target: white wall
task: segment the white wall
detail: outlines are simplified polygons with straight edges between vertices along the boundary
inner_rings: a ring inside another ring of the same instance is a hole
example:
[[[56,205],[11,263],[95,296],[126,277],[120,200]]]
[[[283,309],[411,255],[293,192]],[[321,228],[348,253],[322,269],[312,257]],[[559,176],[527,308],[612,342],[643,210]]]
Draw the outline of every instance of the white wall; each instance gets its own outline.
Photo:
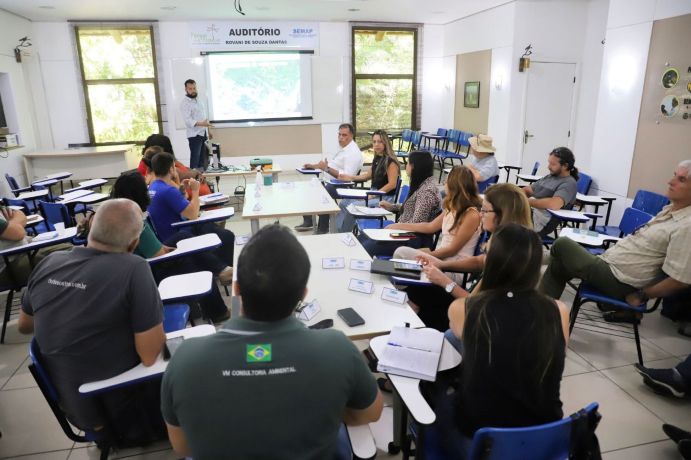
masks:
[[[0,9],[0,41],[3,45],[0,49],[0,89],[5,110],[5,114],[10,132],[18,134],[20,143],[24,148],[10,150],[6,152],[0,149],[0,197],[12,196],[3,174],[8,173],[14,176],[21,186],[26,184],[23,165],[22,154],[32,151],[35,146],[35,135],[33,103],[28,86],[28,78],[25,68],[31,64],[35,57],[24,57],[22,63],[17,63],[13,51],[20,38],[27,36],[31,37],[31,22]]]
[[[631,200],[626,197],[628,189],[649,47],[653,21],[691,13],[691,3],[687,0],[610,0],[607,24],[606,41],[602,65],[592,148],[591,171],[594,178],[594,192],[619,198],[614,203],[612,221],[616,223]]]
[[[593,0],[588,3],[586,25],[584,36],[584,45],[577,80],[579,93],[576,109],[576,116],[572,132],[574,133],[572,147],[577,159],[577,166],[580,170],[589,174],[591,173],[591,162],[592,140],[595,127],[595,116],[599,92],[604,46],[601,42],[605,39],[606,32],[609,0]]]
[[[512,51],[514,40],[514,32],[516,3],[509,3],[453,22],[444,26],[442,68],[445,85],[443,96],[433,108],[438,114],[440,122],[437,126],[431,128],[453,126],[455,91],[455,79],[456,55],[488,49],[492,49],[491,84],[489,101],[490,107],[488,123],[488,132],[492,137],[497,150],[496,155],[499,161],[507,162],[511,157],[508,151],[508,129],[512,89]],[[494,84],[501,79],[502,83],[499,89]]]
[[[531,44],[533,52],[530,58],[535,61],[576,63],[578,69],[581,63],[584,46],[584,36],[583,32],[586,28],[587,14],[587,3],[567,1],[522,1],[516,3],[515,28],[513,46],[513,53],[511,58],[512,86],[507,137],[507,162],[521,165],[528,74],[530,70],[522,73],[518,71],[518,59],[523,54],[525,47]],[[578,97],[578,87],[574,96]]]

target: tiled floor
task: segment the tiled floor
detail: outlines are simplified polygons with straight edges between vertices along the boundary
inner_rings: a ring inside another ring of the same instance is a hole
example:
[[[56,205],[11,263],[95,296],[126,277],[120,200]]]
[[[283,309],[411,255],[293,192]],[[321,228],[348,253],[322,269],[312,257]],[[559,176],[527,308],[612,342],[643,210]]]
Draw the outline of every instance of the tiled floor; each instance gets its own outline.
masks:
[[[632,365],[636,360],[635,346],[632,340],[575,329],[570,342],[562,387],[562,400],[568,414],[594,401],[599,402],[603,419],[597,431],[605,460],[680,459],[673,443],[667,439],[661,429],[662,422],[672,423],[691,431],[691,401],[667,398],[656,395],[646,387]],[[75,445],[64,436],[27,369],[27,348],[30,337],[18,335],[14,319],[10,324],[5,345],[0,346],[0,457],[44,460],[95,459],[100,455],[94,446]],[[655,312],[645,317],[641,328],[644,358],[649,367],[670,367],[691,353],[691,339],[677,335],[675,325]],[[160,443],[145,449],[130,449],[118,452],[110,458],[123,458],[161,460],[177,458],[167,443]],[[391,409],[387,407],[381,420],[371,426],[380,450],[378,458],[398,458],[384,452],[391,435]],[[238,235],[249,234],[249,223],[237,216],[230,221],[228,227]],[[232,191],[237,184],[226,180],[220,184],[223,191]],[[281,222],[291,226],[298,223],[299,218],[291,218]],[[570,305],[572,294],[566,292],[563,299]],[[286,174],[281,180],[293,180],[297,177]],[[4,296],[0,296],[0,300],[4,306]]]

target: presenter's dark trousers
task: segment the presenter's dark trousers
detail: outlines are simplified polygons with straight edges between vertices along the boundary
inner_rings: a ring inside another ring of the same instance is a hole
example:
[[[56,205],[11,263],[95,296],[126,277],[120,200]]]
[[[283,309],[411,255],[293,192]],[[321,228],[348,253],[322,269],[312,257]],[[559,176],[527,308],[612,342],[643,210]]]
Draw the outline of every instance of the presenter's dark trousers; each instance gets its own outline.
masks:
[[[198,135],[193,137],[188,138],[189,147],[190,149],[190,168],[203,168],[203,158],[202,153],[204,149],[204,144],[208,137]]]

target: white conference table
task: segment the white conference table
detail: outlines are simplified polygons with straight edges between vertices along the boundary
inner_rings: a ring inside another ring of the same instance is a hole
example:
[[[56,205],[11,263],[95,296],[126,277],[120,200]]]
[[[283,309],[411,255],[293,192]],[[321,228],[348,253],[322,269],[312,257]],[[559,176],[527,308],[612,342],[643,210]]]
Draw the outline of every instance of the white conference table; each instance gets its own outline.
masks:
[[[283,217],[294,216],[329,214],[334,215],[340,212],[340,208],[318,180],[277,183],[270,186],[263,186],[259,195],[256,197],[256,184],[248,184],[246,188],[242,219],[250,219],[252,232],[254,235],[259,229],[259,219],[274,219]],[[333,217],[330,221],[330,230],[333,234],[336,230],[336,223]]]
[[[353,341],[389,333],[393,326],[403,326],[408,323],[415,328],[424,327],[424,324],[407,303],[403,304],[382,300],[382,289],[393,287],[386,276],[349,268],[351,259],[371,261],[371,257],[351,233],[300,236],[298,239],[307,251],[311,265],[311,269],[306,302],[316,299],[322,310],[306,324],[311,325],[325,319],[332,319],[334,323],[333,327],[341,331]],[[337,310],[351,307],[364,319],[365,324],[353,327],[348,327],[337,314]],[[351,278],[373,282],[375,290],[370,294],[349,290],[348,285]],[[338,269],[322,269],[322,258],[344,257],[346,267]],[[349,245],[343,242],[344,235],[350,235]]]

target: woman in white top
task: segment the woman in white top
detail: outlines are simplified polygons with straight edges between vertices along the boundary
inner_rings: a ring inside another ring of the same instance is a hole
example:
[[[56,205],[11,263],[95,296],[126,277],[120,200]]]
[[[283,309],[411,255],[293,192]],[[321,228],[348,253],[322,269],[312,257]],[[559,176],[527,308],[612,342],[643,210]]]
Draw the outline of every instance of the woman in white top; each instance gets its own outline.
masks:
[[[463,166],[456,166],[451,171],[445,184],[446,196],[442,205],[442,213],[431,222],[421,223],[398,223],[386,227],[415,232],[431,234],[441,231],[440,238],[434,250],[424,249],[414,249],[407,247],[399,247],[393,254],[394,258],[415,260],[423,254],[433,260],[452,260],[461,259],[473,256],[480,234],[480,223],[481,219],[479,209],[482,203],[474,176],[471,170]]]

